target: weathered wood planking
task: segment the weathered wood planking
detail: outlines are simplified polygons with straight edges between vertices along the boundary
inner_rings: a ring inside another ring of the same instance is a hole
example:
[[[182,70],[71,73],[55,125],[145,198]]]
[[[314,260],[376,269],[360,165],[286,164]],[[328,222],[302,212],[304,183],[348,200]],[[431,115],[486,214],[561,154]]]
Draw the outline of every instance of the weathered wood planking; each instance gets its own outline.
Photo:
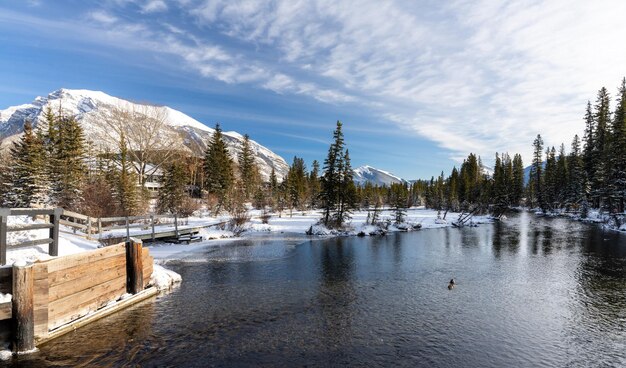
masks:
[[[151,277],[153,270],[153,266],[154,260],[152,256],[150,256],[148,248],[144,247],[142,251],[143,251],[142,258],[143,256],[143,268],[144,288],[146,288],[150,283]]]
[[[0,293],[8,294],[12,293],[12,267],[0,267]]]
[[[101,259],[121,254],[125,254],[125,244],[116,244],[118,245],[113,245],[87,252],[66,256],[48,261],[49,265],[48,270],[51,273],[82,265],[89,264]]]
[[[3,320],[10,319],[12,315],[12,304],[11,302],[7,302],[5,303],[1,303],[0,306],[0,320]]]
[[[89,285],[93,285],[94,278],[99,278],[101,273],[111,269],[123,267],[125,263],[125,256],[121,254],[101,259],[90,264],[86,264],[50,273],[48,277],[52,289],[68,286],[68,284],[73,284],[69,286],[83,283],[83,280],[87,282],[86,289]],[[58,298],[52,298],[52,292],[50,301],[56,300]],[[75,291],[79,291],[83,289],[78,289]]]
[[[38,263],[34,265],[34,291],[35,295],[34,302],[35,328],[35,338],[37,339],[46,337],[48,332],[48,296],[49,290],[48,267],[48,263]]]
[[[119,259],[115,256],[114,260],[117,260],[113,267],[102,269],[90,275],[89,274],[61,284],[52,285],[49,290],[49,297],[48,301],[52,303],[62,299],[70,297],[80,292],[114,279],[126,278],[126,266],[123,259]]]
[[[124,276],[103,283],[65,298],[56,301],[49,304],[49,329],[51,330],[94,311],[119,298],[126,293],[126,277]]]

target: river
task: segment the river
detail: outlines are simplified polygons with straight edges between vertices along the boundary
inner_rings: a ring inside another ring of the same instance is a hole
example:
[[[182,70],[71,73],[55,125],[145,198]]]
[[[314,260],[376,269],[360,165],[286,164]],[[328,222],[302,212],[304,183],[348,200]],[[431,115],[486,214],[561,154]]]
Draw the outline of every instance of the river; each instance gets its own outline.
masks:
[[[522,212],[503,222],[462,229],[432,229],[374,237],[349,237],[318,240],[268,237],[238,241],[218,247],[207,247],[205,251],[188,259],[168,263],[168,267],[183,275],[183,284],[168,295],[141,304],[80,329],[42,346],[39,352],[20,358],[9,365],[106,367],[131,366],[244,366],[485,367],[577,367],[626,365],[626,235],[563,219],[546,219]],[[458,287],[448,291],[447,284],[454,277]]]

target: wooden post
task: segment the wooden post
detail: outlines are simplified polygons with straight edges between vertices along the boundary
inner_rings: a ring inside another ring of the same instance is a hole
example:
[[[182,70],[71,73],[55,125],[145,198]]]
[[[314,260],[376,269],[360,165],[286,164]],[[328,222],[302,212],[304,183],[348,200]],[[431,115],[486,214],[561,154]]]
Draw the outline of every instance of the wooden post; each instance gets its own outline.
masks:
[[[87,239],[91,239],[92,225],[91,217],[87,217]]]
[[[55,208],[50,216],[50,223],[54,225],[50,230],[50,237],[52,241],[49,245],[49,256],[58,256],[59,236],[59,231],[60,217],[63,212],[63,208]]]
[[[150,215],[151,225],[151,237],[153,243],[155,240],[155,223],[154,214],[152,214]]]
[[[175,223],[174,221],[175,227],[175,235],[177,239],[179,237],[178,224],[178,218],[176,213],[174,216]]]
[[[12,289],[13,295],[12,299],[13,331],[14,340],[13,345],[13,351],[18,353],[31,351],[35,349],[34,328],[34,272],[33,265],[28,263],[20,264],[13,264],[13,274]]]
[[[136,294],[143,290],[143,270],[142,243],[133,240],[126,242],[126,259],[127,281],[127,293]]]
[[[6,208],[2,208],[0,211],[0,266],[6,265],[7,260],[7,218],[10,213],[10,209]]]
[[[101,218],[99,216],[97,219],[97,228],[98,234],[100,234],[101,236],[102,230]]]
[[[126,223],[126,242],[130,242],[130,238],[129,225],[129,219],[127,215],[125,219]]]

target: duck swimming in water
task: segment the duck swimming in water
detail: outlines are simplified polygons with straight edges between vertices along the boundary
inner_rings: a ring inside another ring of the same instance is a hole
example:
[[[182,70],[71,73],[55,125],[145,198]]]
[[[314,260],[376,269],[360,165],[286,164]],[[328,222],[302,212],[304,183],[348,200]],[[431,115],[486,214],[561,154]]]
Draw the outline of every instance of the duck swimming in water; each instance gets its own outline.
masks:
[[[454,288],[456,283],[455,284],[455,280],[453,279],[451,279],[448,285],[448,289],[450,290]]]

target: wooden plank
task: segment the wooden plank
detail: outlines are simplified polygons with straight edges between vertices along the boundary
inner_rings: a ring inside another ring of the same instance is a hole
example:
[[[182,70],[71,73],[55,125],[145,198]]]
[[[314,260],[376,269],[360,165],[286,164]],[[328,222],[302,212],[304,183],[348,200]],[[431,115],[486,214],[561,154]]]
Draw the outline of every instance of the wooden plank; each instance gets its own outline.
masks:
[[[87,229],[87,225],[85,225],[61,219],[59,222],[62,226],[63,225],[76,228],[83,230]]]
[[[70,323],[61,326],[50,332],[47,338],[39,340],[38,343],[42,344],[67,333],[74,331],[79,328],[103,318],[123,309],[131,306],[154,296],[158,294],[158,290],[154,287],[146,290],[138,294],[118,302],[110,306],[105,307],[92,314],[75,320]]]
[[[35,224],[27,225],[16,227],[11,227],[7,229],[7,232],[28,231],[30,230],[47,229],[53,228],[54,226],[53,224],[45,223],[41,223],[39,224]]]
[[[50,303],[49,308],[49,327],[51,330],[64,324],[81,317],[102,307],[110,302],[118,299],[126,293],[126,277],[115,279],[80,292],[68,297]]]
[[[51,286],[49,293],[48,301],[52,303],[58,300],[65,298],[103,283],[117,278],[126,277],[126,266],[123,259],[112,268],[96,271],[95,268],[91,274],[87,274],[82,277],[76,278],[69,282]]]
[[[36,339],[47,336],[48,328],[48,296],[49,290],[48,267],[48,263],[38,263],[34,265],[34,310],[35,326],[34,331]]]
[[[51,244],[54,240],[50,238],[45,238],[47,239],[39,239],[28,241],[24,241],[19,243],[13,244],[9,244],[7,245],[11,248],[17,248],[28,247],[38,245],[47,244]]]
[[[104,229],[105,231],[110,230],[114,230],[125,229],[128,227],[125,225],[115,225],[117,226],[113,226],[105,227]],[[129,224],[128,228],[141,228],[146,227],[144,228],[149,228],[150,225],[148,224]]]
[[[113,222],[126,221],[126,217],[102,217],[104,218],[100,218],[100,220],[102,223],[109,222]]]
[[[79,279],[86,276],[97,277],[98,273],[124,264],[125,258],[123,254],[119,254],[111,257],[105,257],[88,264],[83,264],[73,267],[64,269],[50,273],[48,277],[52,288],[57,287],[67,282],[75,282]]]
[[[13,294],[12,303],[13,333],[14,339],[13,343],[15,351],[20,352],[32,351],[35,347],[34,320],[34,268],[32,264],[27,264],[23,266],[13,266]]]
[[[12,319],[12,302],[7,302],[5,303],[1,303],[0,306],[0,320]]]
[[[10,215],[15,216],[21,216],[25,215],[29,216],[46,215],[51,215],[53,214],[55,209],[53,208],[36,209],[26,208],[14,208],[10,209]]]
[[[71,217],[74,218],[86,221],[89,219],[89,216],[84,215],[74,212],[66,210],[63,210],[63,216]]]
[[[121,254],[125,254],[125,247],[123,243],[101,248],[91,251],[71,255],[47,261],[48,265],[48,271],[51,273],[77,266],[94,262],[102,258],[110,257]]]
[[[0,293],[2,293],[7,294],[7,293],[11,294],[12,292],[12,267],[0,267]]]

